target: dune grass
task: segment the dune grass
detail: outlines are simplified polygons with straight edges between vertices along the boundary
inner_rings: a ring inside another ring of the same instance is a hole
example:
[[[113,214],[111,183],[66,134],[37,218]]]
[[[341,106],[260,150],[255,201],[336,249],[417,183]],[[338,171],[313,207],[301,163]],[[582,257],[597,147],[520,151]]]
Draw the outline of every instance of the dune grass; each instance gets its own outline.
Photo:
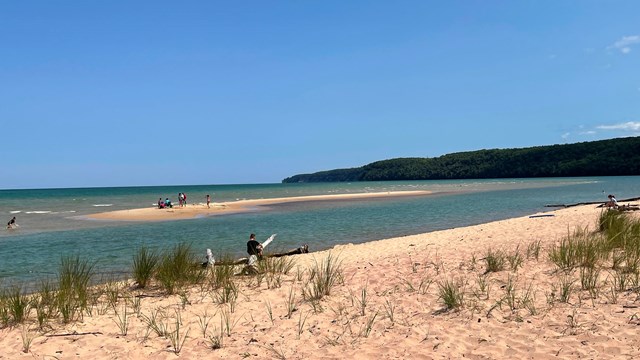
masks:
[[[58,286],[56,294],[56,306],[66,324],[78,317],[82,318],[82,313],[88,306],[90,282],[94,274],[94,265],[76,255],[63,257],[61,259],[58,276]]]
[[[640,266],[640,220],[631,218],[624,214],[614,210],[601,212],[598,221],[598,231],[590,232],[585,229],[578,229],[564,238],[557,244],[552,245],[549,249],[549,258],[560,270],[569,271],[578,267],[585,267],[592,268],[609,266],[615,270],[621,270],[628,273],[637,273]]]
[[[506,259],[504,252],[499,250],[494,250],[490,248],[487,252],[485,257],[486,267],[486,273],[494,272],[498,272],[504,270]]]
[[[595,267],[600,260],[607,255],[606,247],[601,236],[597,234],[588,232],[586,229],[576,229],[573,233],[569,234],[558,243],[553,245],[549,248],[549,258],[560,270],[569,271],[577,267]]]
[[[170,250],[165,251],[160,257],[155,276],[155,278],[165,291],[169,294],[174,294],[178,290],[189,284],[195,284],[204,279],[205,270],[199,265],[197,260],[192,253],[190,244],[185,243],[181,243],[176,245]]]
[[[461,308],[464,304],[464,290],[463,285],[459,282],[452,280],[448,279],[438,283],[438,298],[443,304],[447,310],[453,310]]]
[[[295,265],[295,259],[288,257],[265,257],[257,263],[258,272],[262,273],[287,274],[292,270]]]
[[[8,308],[6,302],[6,293],[3,289],[1,292],[0,290],[0,329],[4,328],[9,326],[10,320]]]
[[[137,283],[139,288],[145,288],[153,276],[159,261],[159,257],[157,253],[149,249],[143,244],[133,256],[133,265],[132,272],[133,278]]]
[[[305,288],[303,288],[303,296],[305,300],[310,301],[319,300],[326,296],[330,295],[333,288],[338,282],[342,280],[342,264],[340,260],[332,254],[330,253],[319,263],[316,261],[310,272],[310,277],[309,282]]]
[[[26,295],[20,287],[15,286],[9,290],[6,295],[5,300],[6,307],[11,318],[11,321],[15,324],[22,324],[28,315],[31,309],[31,302],[30,298]]]

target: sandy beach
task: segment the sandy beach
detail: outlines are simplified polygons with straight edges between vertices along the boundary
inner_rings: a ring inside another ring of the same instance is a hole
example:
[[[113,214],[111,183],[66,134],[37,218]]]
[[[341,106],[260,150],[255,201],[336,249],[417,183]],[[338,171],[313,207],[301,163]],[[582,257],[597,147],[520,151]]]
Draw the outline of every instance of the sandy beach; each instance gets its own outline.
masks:
[[[601,210],[593,206],[580,206],[495,222],[361,244],[345,244],[326,251],[293,256],[295,265],[289,273],[276,278],[250,276],[234,277],[239,296],[233,302],[220,304],[220,291],[197,285],[185,289],[183,294],[167,296],[157,289],[133,290],[133,282],[123,284],[115,307],[98,306],[80,321],[65,324],[53,319],[47,332],[36,330],[35,310],[26,324],[0,329],[0,359],[34,358],[43,359],[93,358],[98,359],[250,358],[257,359],[573,359],[630,359],[640,357],[640,304],[637,283],[616,292],[612,286],[615,273],[612,269],[601,269],[596,293],[581,289],[579,271],[561,272],[549,259],[549,249],[577,228],[594,230]],[[328,295],[313,301],[308,299],[311,269],[329,257],[339,260],[341,276]],[[183,341],[178,355],[173,341],[154,332],[144,320],[155,313],[175,335],[176,318],[180,319],[179,339]],[[486,272],[488,250],[503,252],[516,264],[494,272]],[[449,309],[444,305],[441,290],[447,284],[454,284],[465,296],[460,308]],[[570,293],[564,302],[560,300],[563,283],[569,284]],[[127,335],[122,332],[122,312],[128,312]],[[32,339],[26,354],[24,339]],[[139,309],[133,305],[137,295]]]
[[[410,196],[422,196],[432,194],[428,191],[392,191],[386,192],[360,193],[304,196],[260,199],[249,199],[226,202],[212,202],[208,208],[204,203],[190,204],[184,207],[179,207],[176,203],[172,208],[160,209],[152,207],[104,212],[83,216],[84,218],[100,220],[131,221],[157,221],[176,220],[243,212],[254,211],[259,207],[278,204],[294,202],[365,199]]]

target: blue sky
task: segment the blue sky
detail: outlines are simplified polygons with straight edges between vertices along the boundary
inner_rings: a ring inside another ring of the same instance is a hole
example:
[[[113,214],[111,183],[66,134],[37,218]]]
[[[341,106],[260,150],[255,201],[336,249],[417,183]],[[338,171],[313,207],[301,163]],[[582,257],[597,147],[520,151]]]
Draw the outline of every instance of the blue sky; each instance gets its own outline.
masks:
[[[82,187],[99,186],[253,183],[277,182],[290,175],[365,164],[394,157],[431,157],[453,152],[493,148],[515,148],[640,135],[640,1],[188,1],[0,1],[0,119],[4,165],[0,175],[0,188]]]

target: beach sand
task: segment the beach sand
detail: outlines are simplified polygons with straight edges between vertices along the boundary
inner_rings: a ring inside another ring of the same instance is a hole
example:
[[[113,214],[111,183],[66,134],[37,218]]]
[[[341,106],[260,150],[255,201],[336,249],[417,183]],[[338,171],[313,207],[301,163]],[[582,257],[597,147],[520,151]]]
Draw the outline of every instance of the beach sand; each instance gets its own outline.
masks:
[[[160,291],[145,290],[149,297],[142,297],[140,314],[148,315],[160,308],[172,319],[179,313],[182,322],[181,335],[190,330],[178,356],[183,358],[258,359],[507,359],[631,359],[640,357],[640,304],[637,289],[608,294],[614,272],[603,270],[600,275],[600,293],[595,299],[581,289],[577,270],[565,275],[557,270],[548,257],[549,247],[577,228],[593,229],[601,210],[593,206],[581,206],[540,214],[549,216],[531,218],[527,216],[489,223],[367,243],[339,245],[331,250],[294,256],[297,267],[278,281],[265,279],[258,285],[257,277],[236,277],[239,294],[232,313],[227,305],[215,304],[216,293],[192,286],[184,296],[161,296]],[[46,334],[33,332],[29,353],[24,353],[20,326],[0,330],[0,359],[38,358],[47,359],[93,358],[98,359],[176,359],[170,340],[151,332],[129,305],[128,335],[121,336],[115,310],[108,307],[103,315],[94,314],[72,324],[52,323],[54,330]],[[302,289],[309,284],[309,268],[329,255],[341,261],[342,279],[324,299],[314,302],[303,300]],[[485,274],[485,257],[489,249],[501,250],[512,256],[517,248],[522,256],[522,266]],[[446,311],[439,297],[439,286],[448,282],[461,285],[465,296],[462,309]],[[574,280],[568,302],[559,301],[562,279]],[[224,333],[222,347],[213,351],[210,338],[228,325],[228,335]],[[537,259],[530,245],[538,242],[542,245]],[[210,321],[203,337],[204,314]],[[121,314],[125,299],[121,297],[117,308]],[[172,330],[175,320],[167,320]]]
[[[293,197],[258,199],[242,200],[227,202],[212,202],[209,209],[206,204],[201,203],[195,204],[189,204],[184,207],[180,207],[175,203],[173,208],[159,209],[156,207],[152,207],[104,212],[83,216],[84,218],[102,220],[129,221],[161,221],[187,219],[195,218],[205,216],[210,216],[253,211],[263,206],[294,202],[347,200],[410,196],[423,196],[433,193],[429,191],[393,191],[391,192],[357,193],[347,194],[317,195]]]

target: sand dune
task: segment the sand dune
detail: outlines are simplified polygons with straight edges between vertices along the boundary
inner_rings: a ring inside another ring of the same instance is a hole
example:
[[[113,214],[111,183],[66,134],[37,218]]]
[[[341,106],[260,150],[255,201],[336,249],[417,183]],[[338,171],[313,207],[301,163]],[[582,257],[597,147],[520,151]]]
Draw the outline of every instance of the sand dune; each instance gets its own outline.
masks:
[[[183,358],[328,359],[552,359],[562,358],[629,359],[640,357],[640,304],[637,287],[607,295],[614,271],[605,269],[600,274],[599,293],[595,298],[581,288],[576,270],[567,274],[558,271],[548,258],[549,247],[577,227],[593,229],[600,210],[591,205],[553,211],[551,217],[522,217],[472,226],[354,245],[340,245],[329,251],[295,256],[296,267],[277,284],[272,278],[271,287],[265,277],[259,285],[257,277],[237,277],[239,296],[230,313],[228,305],[215,304],[216,293],[196,286],[187,290],[184,296],[162,296],[158,290],[145,292],[153,297],[142,297],[140,313],[148,316],[160,308],[169,318],[169,327],[173,330],[176,314],[180,314],[183,331],[190,330],[179,355]],[[20,327],[0,329],[0,359],[29,358],[176,359],[170,340],[155,334],[130,307],[128,334],[121,336],[114,308],[107,308],[102,316],[95,313],[73,324],[52,323],[54,329],[46,334],[31,332],[35,336],[28,353],[21,352],[23,345]],[[327,296],[316,302],[303,300],[302,288],[309,285],[309,268],[329,255],[341,261],[342,279]],[[501,250],[512,256],[518,249],[522,259],[520,267],[485,274],[488,249]],[[459,285],[464,295],[463,306],[457,310],[445,310],[438,288],[448,282]],[[229,324],[228,335],[224,333],[222,349],[211,349],[211,338],[226,326],[225,317]],[[568,302],[559,301],[562,279],[573,281]],[[200,327],[206,314],[210,319],[206,333]],[[116,309],[121,309],[127,296],[124,292]],[[536,260],[535,245],[541,246]],[[295,311],[288,311],[293,302]]]

